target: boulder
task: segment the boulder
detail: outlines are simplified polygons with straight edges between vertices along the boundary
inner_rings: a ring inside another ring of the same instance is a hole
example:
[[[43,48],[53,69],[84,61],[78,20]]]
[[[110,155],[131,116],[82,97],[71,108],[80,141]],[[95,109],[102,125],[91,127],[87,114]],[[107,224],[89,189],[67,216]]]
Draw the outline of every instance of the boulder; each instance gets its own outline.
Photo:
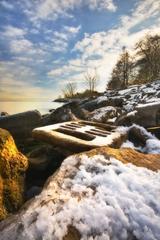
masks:
[[[160,218],[159,205],[159,194],[160,188],[159,181],[160,173],[151,171],[150,169],[157,171],[160,167],[159,159],[160,155],[145,155],[130,149],[125,149],[117,150],[109,148],[103,148],[99,149],[95,149],[89,152],[71,156],[65,160],[58,171],[48,179],[41,194],[37,196],[23,207],[19,213],[7,219],[0,223],[0,240],[10,240],[55,239],[68,240],[91,239],[121,239],[119,240],[135,239],[139,240],[144,239],[150,239],[150,235],[154,239],[158,239],[160,234],[159,222]],[[136,165],[129,164],[131,162]]]
[[[68,121],[80,119],[87,119],[87,116],[88,112],[79,106],[79,102],[75,101],[72,102],[65,105],[61,107],[56,109],[56,110],[51,113],[50,118],[50,123],[56,123]]]
[[[3,112],[0,113],[0,117],[4,117],[10,115],[8,113],[3,111]]]
[[[152,127],[156,126],[160,124],[160,102],[153,102],[155,103],[150,103],[142,105],[138,105],[136,108],[137,112],[137,121],[136,123],[145,127]]]
[[[78,120],[80,121],[70,121],[51,125],[34,129],[32,133],[34,139],[53,145],[54,147],[57,146],[69,150],[73,152],[80,152],[103,146],[108,146],[118,148],[121,146],[126,139],[127,135],[126,132],[122,132],[118,131],[114,125],[87,121]]]
[[[0,118],[0,128],[3,128],[9,131],[16,140],[22,140],[26,138],[31,136],[31,133],[34,128],[40,126],[41,124],[41,115],[38,111],[34,110],[36,111],[29,111],[21,113],[11,115]]]
[[[9,132],[5,130],[1,129],[0,130],[0,220],[4,219],[8,214],[17,211],[21,206],[23,202],[24,182],[24,175],[26,171],[28,166],[28,162],[27,158],[18,151],[13,139]]]
[[[97,109],[90,113],[89,118],[89,120],[98,122],[107,123],[108,121],[108,120],[112,119],[116,119],[121,112],[121,109],[119,108],[114,107],[110,106],[106,106],[108,107],[104,107]]]
[[[156,126],[160,125],[160,102],[154,102],[156,103],[140,104],[136,107],[135,106],[135,110],[131,112],[121,116],[116,120],[116,125],[121,125],[128,126],[133,124],[134,123],[135,123],[142,126],[147,128]]]
[[[40,145],[41,146],[34,147],[34,149],[27,154],[29,165],[28,170],[26,176],[26,190],[27,192],[26,197],[28,200],[29,195],[33,195],[31,194],[28,195],[28,191],[34,186],[39,188],[43,187],[44,184],[48,177],[52,175],[60,166],[62,162],[67,156],[72,154],[72,153],[64,149],[58,148],[52,147],[46,144]]]
[[[119,97],[113,96],[114,97],[110,96],[110,97],[105,96],[101,96],[95,99],[90,100],[87,102],[81,105],[81,107],[91,112],[99,108],[106,107],[106,106],[121,107],[123,106],[124,99],[120,96]]]

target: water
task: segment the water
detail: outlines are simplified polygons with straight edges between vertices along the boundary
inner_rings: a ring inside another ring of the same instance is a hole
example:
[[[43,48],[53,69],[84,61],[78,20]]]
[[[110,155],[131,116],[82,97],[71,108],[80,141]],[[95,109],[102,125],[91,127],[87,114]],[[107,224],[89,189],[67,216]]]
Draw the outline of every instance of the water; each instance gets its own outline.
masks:
[[[63,105],[63,103],[51,102],[15,102],[11,101],[13,102],[0,102],[0,112],[4,111],[10,114],[13,114],[23,112],[30,110],[38,110],[42,114],[48,113],[50,109],[55,109]]]

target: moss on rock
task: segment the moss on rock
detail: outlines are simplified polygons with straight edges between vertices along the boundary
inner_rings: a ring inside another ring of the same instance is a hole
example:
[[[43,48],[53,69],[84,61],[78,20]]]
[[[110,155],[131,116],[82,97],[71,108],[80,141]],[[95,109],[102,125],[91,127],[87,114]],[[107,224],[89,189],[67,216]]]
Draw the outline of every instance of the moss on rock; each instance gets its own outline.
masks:
[[[9,213],[10,213],[14,212],[19,209],[23,202],[24,182],[24,174],[28,167],[28,161],[26,157],[19,152],[16,146],[12,137],[9,132],[3,129],[0,129],[0,220],[4,219],[7,215]]]

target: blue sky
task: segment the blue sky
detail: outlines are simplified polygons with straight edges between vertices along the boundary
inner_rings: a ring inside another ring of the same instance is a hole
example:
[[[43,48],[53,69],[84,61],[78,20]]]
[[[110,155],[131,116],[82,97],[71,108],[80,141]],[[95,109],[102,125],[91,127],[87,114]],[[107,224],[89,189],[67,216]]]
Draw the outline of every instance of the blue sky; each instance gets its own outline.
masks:
[[[0,101],[11,100],[51,100],[60,95],[67,82],[75,82],[79,91],[85,89],[84,75],[87,71],[92,74],[95,68],[97,69],[99,80],[98,90],[103,91],[110,76],[110,74],[123,46],[126,46],[132,53],[136,42],[148,33],[160,33],[160,0],[57,0],[0,0]]]

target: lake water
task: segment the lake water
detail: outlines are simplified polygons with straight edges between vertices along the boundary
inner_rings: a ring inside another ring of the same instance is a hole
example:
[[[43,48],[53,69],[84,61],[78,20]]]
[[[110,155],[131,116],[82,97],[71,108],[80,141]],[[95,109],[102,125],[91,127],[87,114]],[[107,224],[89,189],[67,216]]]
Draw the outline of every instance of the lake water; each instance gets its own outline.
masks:
[[[0,112],[4,111],[10,114],[13,114],[23,112],[30,110],[39,110],[41,114],[43,114],[48,113],[50,109],[55,109],[63,105],[63,103],[51,102],[15,102],[11,101],[13,102],[0,102]]]

